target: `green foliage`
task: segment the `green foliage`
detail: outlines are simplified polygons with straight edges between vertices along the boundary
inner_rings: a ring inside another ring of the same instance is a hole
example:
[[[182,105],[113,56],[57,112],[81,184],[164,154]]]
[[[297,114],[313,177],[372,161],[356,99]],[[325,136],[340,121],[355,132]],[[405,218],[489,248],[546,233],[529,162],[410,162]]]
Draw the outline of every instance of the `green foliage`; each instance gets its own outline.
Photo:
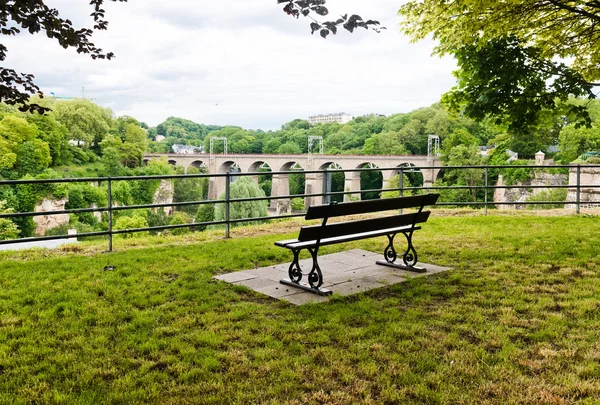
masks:
[[[215,204],[203,204],[198,207],[198,210],[196,215],[195,222],[199,223],[203,223],[212,222],[215,220]],[[208,225],[199,225],[195,227],[197,230],[202,231],[206,229]]]
[[[304,211],[305,209],[304,199],[302,198],[295,198],[291,199],[291,209],[294,211]]]
[[[46,169],[52,161],[49,144],[37,138],[38,131],[36,126],[28,123],[25,119],[11,115],[6,115],[0,122],[0,172],[10,175],[9,171],[13,170],[20,178],[26,174],[35,175]]]
[[[149,209],[145,214],[146,219],[148,223],[149,227],[159,227],[168,225],[170,217],[165,213],[164,209],[159,208],[157,209]],[[157,234],[157,231],[150,231],[151,234]]]
[[[368,172],[360,172],[360,182],[361,190],[374,190],[383,188],[383,174],[379,171],[372,171]],[[377,191],[369,191],[361,193],[361,200],[379,199],[381,192]]]
[[[82,99],[77,99],[66,101],[57,101],[52,108],[57,121],[66,126],[69,135],[69,139],[77,142],[79,146],[87,148],[97,148],[112,127],[114,122],[113,114],[111,110],[100,106],[88,100]]]
[[[97,207],[107,207],[107,192],[106,187],[101,188],[93,186],[87,183],[75,183],[68,186],[68,201],[65,205],[65,209],[70,209],[89,208],[94,205]],[[90,225],[94,225],[98,222],[93,213],[80,213],[76,214],[72,214],[77,218],[78,222]]]
[[[324,140],[324,154],[373,154],[390,155],[427,154],[427,136],[435,133],[443,139],[455,131],[461,129],[469,133],[477,139],[479,145],[484,144],[506,130],[488,121],[479,123],[459,115],[451,115],[438,103],[426,108],[421,108],[405,114],[398,114],[387,117],[370,115],[358,117],[343,125],[335,123],[310,126],[306,121],[297,119],[283,125],[279,131],[270,132],[247,130],[237,127],[225,127],[211,132],[205,137],[202,145],[208,152],[211,137],[227,137],[228,151],[232,153],[295,154],[304,154],[308,152],[308,136],[321,136]],[[165,141],[151,143],[150,150],[158,152],[168,152],[172,143],[186,143],[190,145],[199,145],[196,141],[173,137],[168,137]],[[223,153],[223,142],[214,143],[214,153]],[[319,152],[316,143],[313,147],[313,153]]]
[[[288,142],[278,147],[277,152],[277,154],[300,154],[303,152],[302,151],[299,145],[295,143],[289,142]]]
[[[208,199],[208,188],[209,178],[179,178],[174,180],[173,179],[174,187],[174,202],[181,202],[202,201]],[[178,210],[185,212],[193,216],[199,207],[192,205],[179,207]],[[188,169],[188,174],[196,174],[201,173],[199,169],[192,167]]]
[[[170,117],[168,119],[156,127],[156,134],[164,136],[173,139],[173,142],[169,145],[169,149],[173,143],[179,143],[200,146],[205,137],[210,132],[222,128],[217,126],[207,126],[195,123],[191,121],[180,118]]]
[[[147,220],[143,216],[135,215],[133,216],[122,216],[117,219],[113,228],[115,230],[137,229],[142,228],[147,228],[148,224]],[[130,233],[125,233],[117,235],[117,237],[128,238],[139,238],[144,236],[149,233],[145,231],[140,232]]]
[[[483,185],[485,171],[482,169],[465,169],[444,169],[443,183],[446,185],[461,186],[466,186],[473,187]],[[474,166],[483,165],[484,160],[476,146],[458,145],[451,149],[446,158],[447,166]],[[477,189],[466,189],[464,190],[456,190],[455,195],[459,198],[453,201],[464,201],[464,195],[470,195],[471,201],[477,201]]]
[[[562,189],[556,189],[544,190],[526,199],[527,202],[565,202],[568,194],[568,190],[560,188]],[[527,209],[532,210],[538,210],[551,209],[564,208],[564,203],[562,204],[538,204],[526,205]]]
[[[574,161],[585,152],[600,150],[600,128],[596,122],[592,128],[577,128],[573,125],[566,126],[560,131],[559,140],[559,145],[560,151],[556,157],[562,164],[568,164]]]
[[[415,40],[422,40],[432,35],[438,42],[436,54],[453,54],[462,47],[486,43],[509,37],[515,37],[526,42],[539,49],[540,57],[549,60],[558,57],[565,59],[572,58],[572,68],[581,74],[589,81],[600,79],[600,68],[598,64],[600,46],[598,41],[589,39],[597,36],[595,25],[598,19],[598,5],[594,2],[568,2],[564,1],[534,2],[526,0],[518,0],[507,2],[456,0],[441,2],[434,0],[411,1],[401,7],[399,12],[403,17],[402,24],[403,32]],[[493,68],[503,69],[502,65]]]
[[[8,240],[17,239],[19,236],[19,230],[17,226],[14,222],[7,218],[0,218],[0,240]],[[6,201],[0,201],[0,214],[9,214],[14,212],[13,210],[7,207]]]
[[[524,183],[533,180],[533,173],[532,169],[528,168],[518,168],[518,167],[514,169],[510,168],[500,169],[500,173],[503,177],[503,183],[506,185],[515,185],[519,183]],[[524,163],[514,162],[511,164],[517,166]]]
[[[389,189],[395,189],[400,190],[400,173],[390,179],[385,183],[384,188]],[[381,194],[381,198],[392,198],[401,196],[399,191],[386,191]],[[403,174],[403,188],[412,187],[410,180],[406,174]],[[410,195],[405,190],[403,196]]]
[[[176,212],[169,218],[169,225],[177,225],[188,224],[192,222],[192,217],[188,214],[184,212]],[[174,229],[167,230],[169,234],[177,235],[181,235],[186,234],[191,232],[190,228],[178,228]]]
[[[517,138],[529,138],[541,121],[544,110],[557,110],[557,101],[567,101],[572,95],[593,98],[592,85],[586,82],[583,77],[563,64],[544,59],[540,49],[523,45],[521,40],[514,37],[491,40],[482,44],[478,43],[467,45],[453,52],[458,61],[459,69],[455,74],[459,84],[443,96],[443,101],[451,108],[477,120],[494,116],[497,124],[506,123],[510,132]],[[572,116],[578,124],[591,125],[587,108],[572,104],[562,104],[568,109],[567,114]]]
[[[230,220],[252,218],[267,217],[267,200],[255,201],[234,202],[230,204]],[[265,197],[263,190],[249,177],[241,177],[236,182],[231,185],[230,196],[231,199],[253,198]],[[225,220],[225,204],[217,204],[215,211],[215,221],[221,221]],[[225,199],[225,193],[218,197],[221,201]],[[244,222],[235,224],[237,226],[244,224]]]
[[[289,180],[289,187],[290,195],[301,195],[305,193],[305,177],[304,173],[300,170],[292,170],[288,176]]]
[[[68,145],[68,131],[66,127],[55,119],[54,113],[44,114],[45,115],[35,114],[27,114],[25,117],[28,122],[36,126],[38,132],[37,134],[37,138],[47,143],[49,147],[50,154],[52,159],[52,166],[68,163],[71,158]]]
[[[132,192],[131,182],[127,181],[113,181],[111,184],[111,191],[113,204],[116,203],[121,206],[126,206],[133,205],[133,201]]]

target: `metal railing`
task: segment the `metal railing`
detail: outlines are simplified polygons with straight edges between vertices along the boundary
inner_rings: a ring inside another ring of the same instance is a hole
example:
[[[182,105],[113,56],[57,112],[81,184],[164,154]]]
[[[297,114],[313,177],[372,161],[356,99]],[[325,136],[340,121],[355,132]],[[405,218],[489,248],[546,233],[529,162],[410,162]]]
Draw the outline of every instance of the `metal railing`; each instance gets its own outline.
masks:
[[[108,250],[113,251],[113,237],[119,235],[140,232],[154,232],[184,228],[195,228],[201,226],[224,225],[226,238],[230,237],[231,226],[235,224],[287,218],[302,217],[304,213],[289,213],[256,218],[231,219],[231,204],[253,201],[289,200],[295,198],[321,198],[320,203],[329,203],[334,196],[348,196],[367,193],[397,192],[399,196],[427,192],[444,192],[444,190],[473,190],[481,194],[475,201],[438,201],[437,206],[461,206],[482,207],[486,215],[489,208],[500,205],[553,205],[570,204],[575,206],[576,213],[580,214],[582,205],[581,196],[584,191],[591,191],[600,194],[600,184],[581,184],[582,169],[595,168],[600,172],[600,165],[557,165],[551,166],[523,165],[506,165],[504,166],[405,166],[389,168],[371,168],[320,170],[306,171],[300,170],[272,172],[202,174],[117,177],[24,180],[0,180],[0,187],[11,187],[29,184],[38,184],[96,183],[100,186],[106,183],[107,195],[107,203],[105,207],[68,209],[43,212],[24,212],[0,214],[1,219],[88,213],[106,213],[107,230],[68,235],[37,236],[8,240],[0,240],[0,246],[8,244],[106,236],[108,240]],[[191,179],[201,179],[224,180],[225,186],[224,199],[175,202],[155,204],[145,204],[117,206],[112,188],[116,182]],[[193,206],[200,206],[206,204],[225,204],[224,219],[217,221],[155,226],[129,229],[114,229],[114,215],[127,210],[170,208]],[[272,176],[298,174],[322,176],[322,192],[309,194],[280,195],[251,198],[231,198],[231,186],[236,178],[246,176]],[[490,185],[490,171],[505,171],[517,169],[529,169],[538,171],[564,169],[575,171],[575,183],[560,185]],[[366,190],[332,191],[328,189],[327,174],[342,173],[385,172],[391,171],[399,176],[399,188],[385,188],[383,183],[381,188]],[[481,170],[479,184],[442,186],[434,184],[404,187],[404,175],[409,174],[439,171]],[[575,201],[534,201],[502,202],[490,200],[489,194],[497,189],[562,189],[572,190],[575,194]],[[585,205],[599,205],[600,201],[585,201]]]

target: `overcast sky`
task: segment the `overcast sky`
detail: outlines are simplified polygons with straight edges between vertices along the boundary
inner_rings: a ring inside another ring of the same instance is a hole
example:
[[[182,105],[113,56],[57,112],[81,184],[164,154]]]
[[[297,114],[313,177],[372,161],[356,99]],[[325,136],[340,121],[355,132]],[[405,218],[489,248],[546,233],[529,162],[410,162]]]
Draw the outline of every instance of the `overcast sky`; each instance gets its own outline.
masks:
[[[431,56],[433,42],[423,41],[413,45],[399,32],[397,10],[404,0],[327,0],[331,18],[344,13],[357,13],[365,18],[380,20],[388,29],[380,34],[363,30],[351,34],[343,30],[325,40],[310,34],[310,20],[303,18],[297,20],[285,14],[275,0],[129,0],[129,3],[111,3],[106,5],[109,30],[94,34],[94,44],[117,55],[113,61],[95,61],[70,49],[65,50],[43,35],[23,34],[15,38],[1,38],[8,49],[7,66],[22,72],[32,73],[45,93],[53,92],[58,96],[80,96],[85,86],[85,97],[113,110],[116,115],[130,115],[153,126],[174,115],[205,124],[238,125],[246,128],[277,129],[285,122],[315,114],[342,111],[357,115],[372,113],[392,114],[430,105],[455,83],[452,73],[456,66],[453,59]],[[61,16],[71,19],[78,26],[91,27],[91,7],[80,0],[49,0],[48,4],[59,9]]]

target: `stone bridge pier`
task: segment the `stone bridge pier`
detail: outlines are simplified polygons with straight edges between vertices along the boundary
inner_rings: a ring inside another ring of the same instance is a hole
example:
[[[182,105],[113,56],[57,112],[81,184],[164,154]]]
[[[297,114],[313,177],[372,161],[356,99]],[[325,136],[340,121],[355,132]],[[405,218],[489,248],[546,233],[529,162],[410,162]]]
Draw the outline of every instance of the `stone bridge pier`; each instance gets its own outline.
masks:
[[[277,174],[272,176],[272,183],[271,196],[286,196],[290,195],[289,178],[289,174]],[[275,199],[271,200],[270,205],[271,209],[278,213],[285,213],[290,212],[291,208],[291,201],[288,197],[284,199]]]

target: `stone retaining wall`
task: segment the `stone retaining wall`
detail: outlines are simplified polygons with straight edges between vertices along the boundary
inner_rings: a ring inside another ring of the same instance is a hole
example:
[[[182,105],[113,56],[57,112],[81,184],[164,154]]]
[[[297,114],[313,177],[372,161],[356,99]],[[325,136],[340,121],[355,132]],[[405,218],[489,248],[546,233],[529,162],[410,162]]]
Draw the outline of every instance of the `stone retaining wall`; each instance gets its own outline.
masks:
[[[526,204],[518,204],[524,202],[529,198],[545,191],[548,192],[551,188],[497,188],[494,193],[494,202],[513,202],[516,204],[502,204],[497,206],[498,210],[521,209],[526,209]],[[515,185],[522,186],[559,186],[568,184],[567,181],[567,175],[559,174],[551,174],[543,172],[535,172],[534,177],[532,180],[524,182],[519,182]],[[500,175],[496,186],[504,186],[502,175]]]

